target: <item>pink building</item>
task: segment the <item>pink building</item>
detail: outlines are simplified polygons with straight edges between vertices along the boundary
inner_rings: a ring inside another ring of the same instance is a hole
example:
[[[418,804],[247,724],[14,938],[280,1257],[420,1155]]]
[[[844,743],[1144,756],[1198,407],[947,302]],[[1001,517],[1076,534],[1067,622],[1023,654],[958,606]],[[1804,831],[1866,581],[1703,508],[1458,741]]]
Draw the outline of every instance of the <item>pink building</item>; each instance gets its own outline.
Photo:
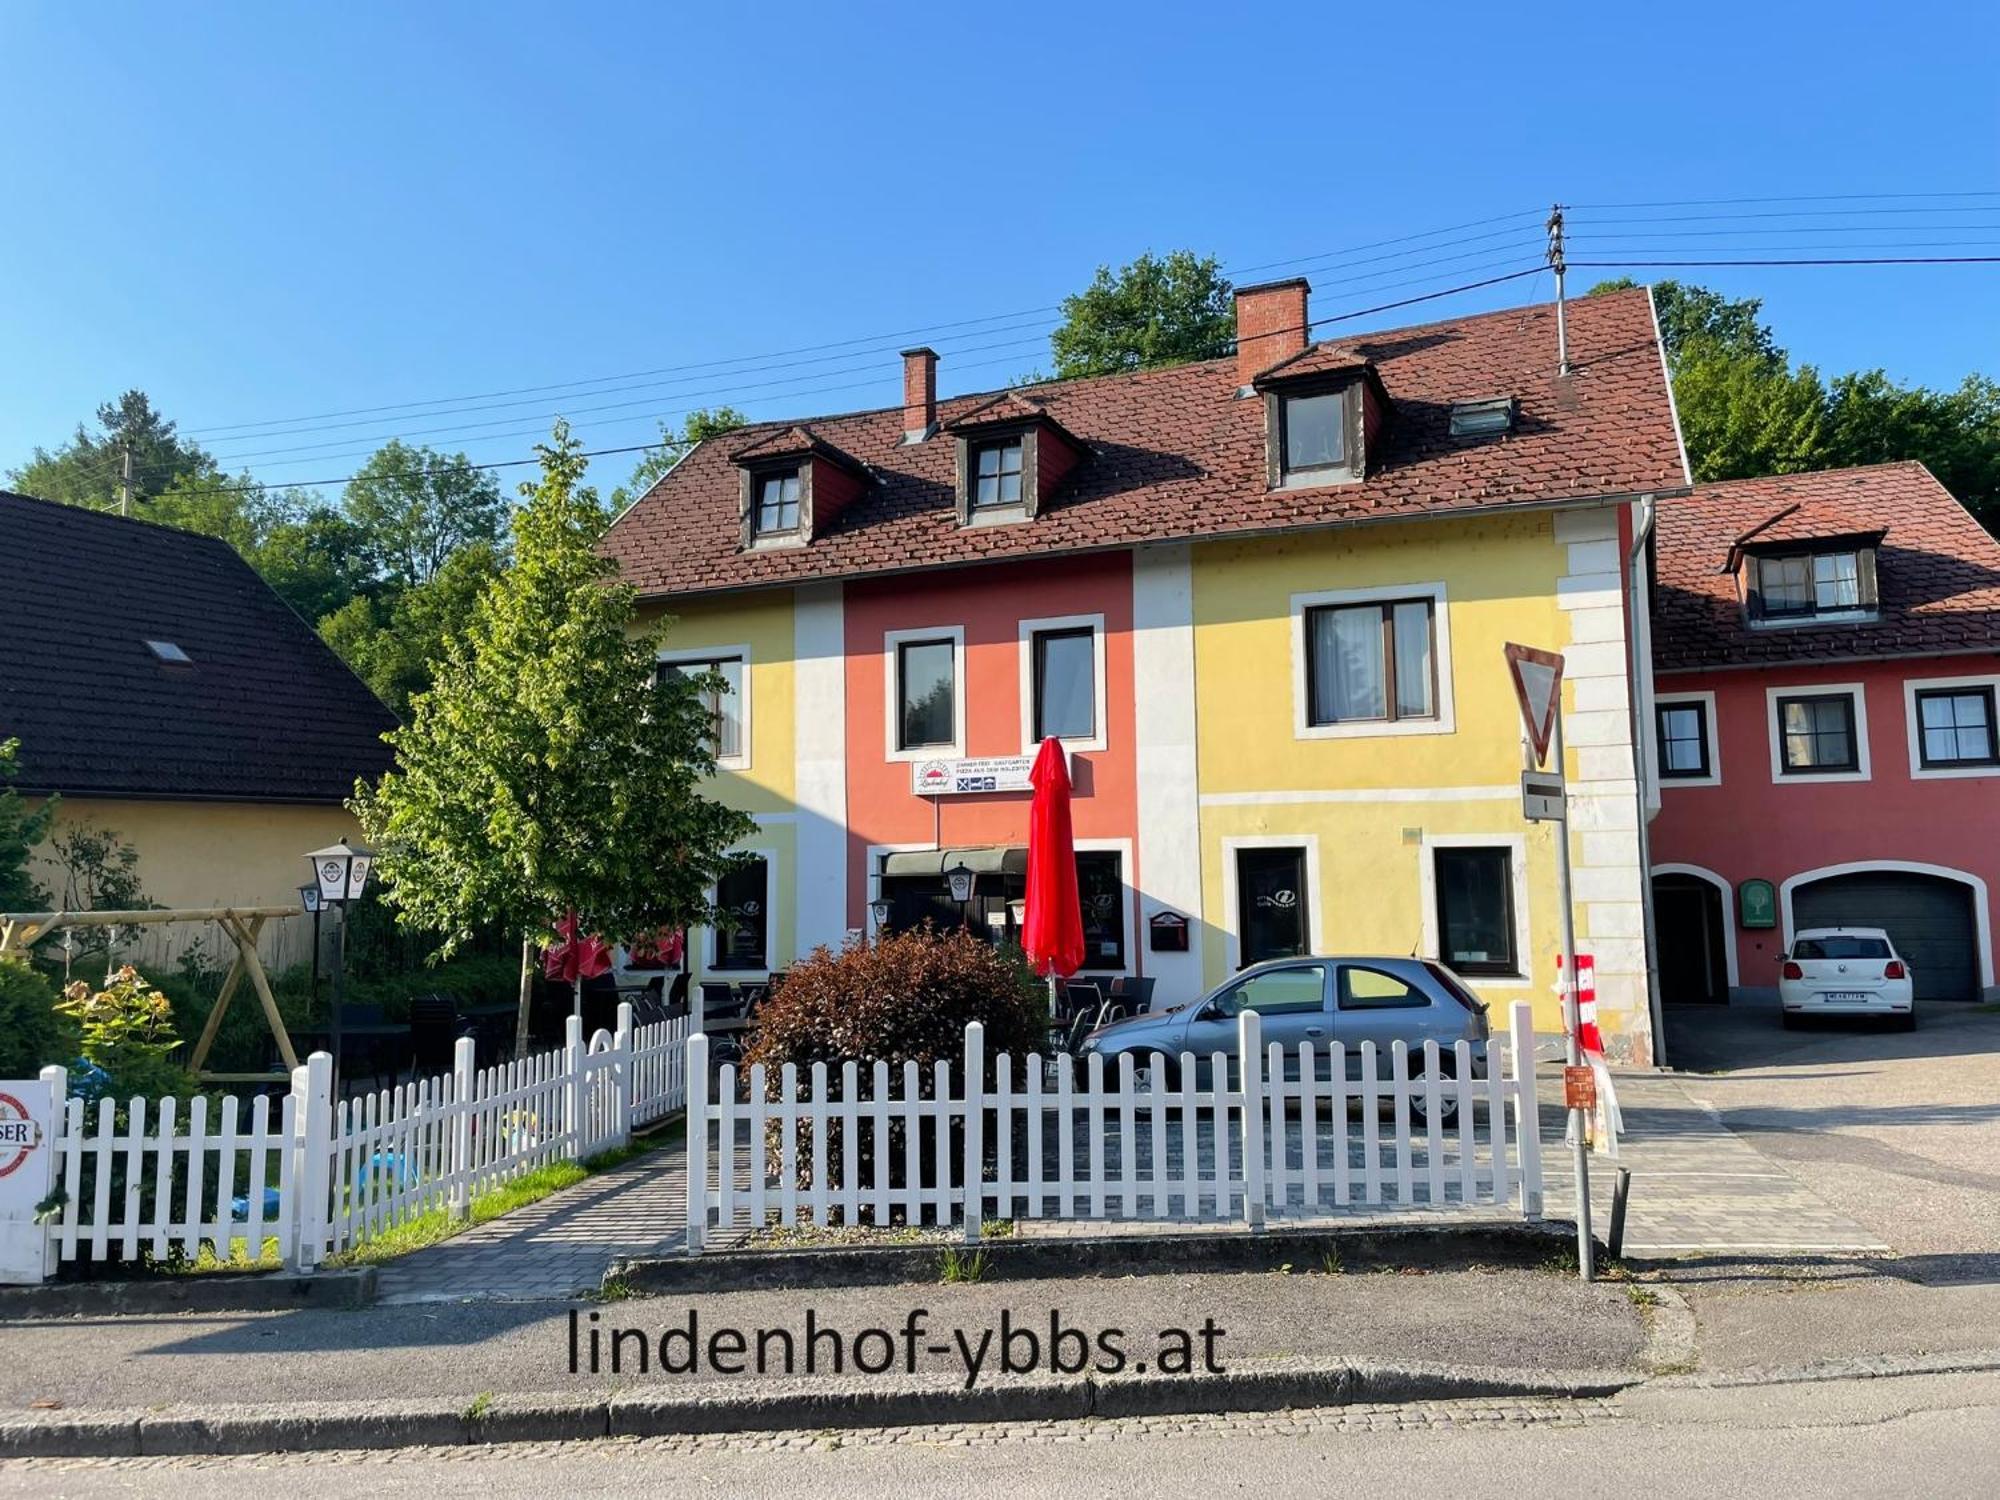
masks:
[[[1662,807],[1648,834],[1661,995],[1682,1003],[1775,989],[1779,956],[1797,928],[1842,924],[1884,926],[1912,966],[1920,1001],[1971,1001],[1996,994],[1993,942],[2000,877],[2000,544],[1918,463],[1706,485],[1660,508],[1654,600],[1655,744]]]

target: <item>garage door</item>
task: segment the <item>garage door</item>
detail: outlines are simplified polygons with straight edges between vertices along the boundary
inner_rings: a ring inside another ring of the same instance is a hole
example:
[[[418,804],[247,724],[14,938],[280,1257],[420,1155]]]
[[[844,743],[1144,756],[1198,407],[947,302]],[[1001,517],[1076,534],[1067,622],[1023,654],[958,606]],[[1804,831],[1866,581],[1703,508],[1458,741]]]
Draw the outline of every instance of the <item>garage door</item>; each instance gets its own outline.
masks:
[[[1898,951],[1913,967],[1918,1000],[1976,1000],[1979,996],[1978,953],[1970,887],[1955,881],[1926,875],[1884,871],[1837,876],[1796,888],[1793,899],[1794,928],[1845,926],[1885,927]]]

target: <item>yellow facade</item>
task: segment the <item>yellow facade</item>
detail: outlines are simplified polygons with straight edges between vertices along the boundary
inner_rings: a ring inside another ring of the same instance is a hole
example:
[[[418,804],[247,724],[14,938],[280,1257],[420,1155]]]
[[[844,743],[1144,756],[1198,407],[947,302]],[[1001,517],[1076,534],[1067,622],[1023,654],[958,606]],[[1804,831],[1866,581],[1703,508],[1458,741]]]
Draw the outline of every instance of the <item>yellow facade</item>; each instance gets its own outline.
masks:
[[[746,672],[747,756],[717,772],[713,792],[725,804],[750,814],[759,825],[737,848],[763,856],[767,862],[769,918],[767,953],[771,969],[788,967],[796,951],[796,903],[791,897],[797,866],[794,802],[796,791],[794,611],[791,591],[778,590],[711,601],[683,601],[668,613],[656,608],[641,610],[643,624],[667,623],[663,660],[711,653],[742,656]],[[718,973],[713,968],[715,935],[704,928],[690,934],[693,976],[738,979],[758,977],[740,970]]]
[[[156,906],[182,908],[225,906],[299,906],[299,888],[310,876],[305,854],[342,838],[361,840],[357,822],[342,807],[190,801],[145,801],[65,797],[59,802],[54,836],[83,823],[115,834],[138,852],[137,875],[146,898]],[[152,928],[120,952],[143,968],[171,964],[197,938],[212,958],[221,946],[220,937],[199,925]],[[310,923],[303,918],[269,922],[262,945],[267,958],[279,967],[310,958]],[[38,848],[34,876],[60,903],[65,874],[48,843]]]
[[[1395,525],[1196,545],[1192,565],[1199,806],[1206,980],[1217,984],[1241,961],[1236,872],[1239,849],[1273,844],[1305,850],[1307,947],[1316,952],[1436,956],[1438,949],[1431,858],[1439,846],[1476,845],[1508,849],[1514,896],[1516,975],[1469,980],[1501,1020],[1512,1001],[1532,1000],[1539,1029],[1559,1027],[1554,957],[1561,945],[1555,825],[1525,822],[1518,793],[1525,737],[1501,646],[1508,640],[1560,650],[1572,645],[1572,613],[1559,599],[1559,581],[1575,572],[1572,551],[1550,513]],[[1302,609],[1308,605],[1370,602],[1376,596],[1435,599],[1438,721],[1329,731],[1305,724]]]

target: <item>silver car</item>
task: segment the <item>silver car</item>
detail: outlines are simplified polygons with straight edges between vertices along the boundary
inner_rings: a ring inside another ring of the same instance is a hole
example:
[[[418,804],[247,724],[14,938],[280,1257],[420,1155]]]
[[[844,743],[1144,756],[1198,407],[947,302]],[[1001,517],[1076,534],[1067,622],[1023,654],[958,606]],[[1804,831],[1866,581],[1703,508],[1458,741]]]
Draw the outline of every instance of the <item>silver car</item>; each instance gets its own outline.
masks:
[[[1448,968],[1434,961],[1409,957],[1317,956],[1269,960],[1244,970],[1201,999],[1176,1008],[1114,1022],[1087,1035],[1079,1047],[1080,1056],[1101,1055],[1112,1070],[1120,1056],[1130,1053],[1138,1070],[1152,1066],[1154,1054],[1164,1054],[1168,1086],[1178,1086],[1179,1054],[1192,1052],[1198,1060],[1198,1081],[1206,1084],[1211,1053],[1229,1054],[1234,1078],[1239,1013],[1257,1011],[1265,1044],[1282,1043],[1288,1056],[1287,1077],[1297,1077],[1296,1049],[1302,1041],[1321,1047],[1335,1039],[1346,1045],[1348,1077],[1359,1079],[1361,1042],[1373,1041],[1384,1060],[1394,1040],[1409,1044],[1411,1078],[1423,1077],[1422,1043],[1432,1039],[1439,1045],[1441,1072],[1450,1077],[1455,1065],[1451,1049],[1461,1039],[1477,1045],[1490,1037],[1487,1009]],[[1320,1074],[1326,1076],[1325,1053],[1320,1053]]]

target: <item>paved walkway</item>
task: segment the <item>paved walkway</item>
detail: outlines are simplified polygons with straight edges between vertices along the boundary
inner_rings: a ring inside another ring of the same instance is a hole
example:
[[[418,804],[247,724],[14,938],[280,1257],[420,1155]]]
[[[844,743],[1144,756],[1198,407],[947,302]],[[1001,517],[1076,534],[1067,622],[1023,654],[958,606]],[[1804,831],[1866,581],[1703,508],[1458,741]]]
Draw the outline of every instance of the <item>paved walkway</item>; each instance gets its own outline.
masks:
[[[1882,1253],[1889,1248],[1878,1235],[1842,1212],[1730,1128],[1677,1077],[1636,1072],[1615,1080],[1625,1126],[1618,1161],[1594,1155],[1590,1164],[1594,1231],[1601,1240],[1608,1232],[1617,1166],[1633,1171],[1624,1245],[1626,1255],[1640,1258],[1723,1253],[1786,1255],[1821,1253]],[[1574,1218],[1576,1195],[1572,1154],[1565,1141],[1559,1082],[1545,1072],[1542,1082],[1542,1130],[1546,1213],[1551,1217]]]
[[[490,1221],[440,1245],[413,1252],[381,1267],[380,1297],[384,1303],[419,1303],[475,1298],[502,1299],[561,1299],[599,1285],[611,1260],[619,1256],[664,1255],[683,1247],[686,1209],[684,1153],[678,1146],[659,1149],[511,1214]]]

